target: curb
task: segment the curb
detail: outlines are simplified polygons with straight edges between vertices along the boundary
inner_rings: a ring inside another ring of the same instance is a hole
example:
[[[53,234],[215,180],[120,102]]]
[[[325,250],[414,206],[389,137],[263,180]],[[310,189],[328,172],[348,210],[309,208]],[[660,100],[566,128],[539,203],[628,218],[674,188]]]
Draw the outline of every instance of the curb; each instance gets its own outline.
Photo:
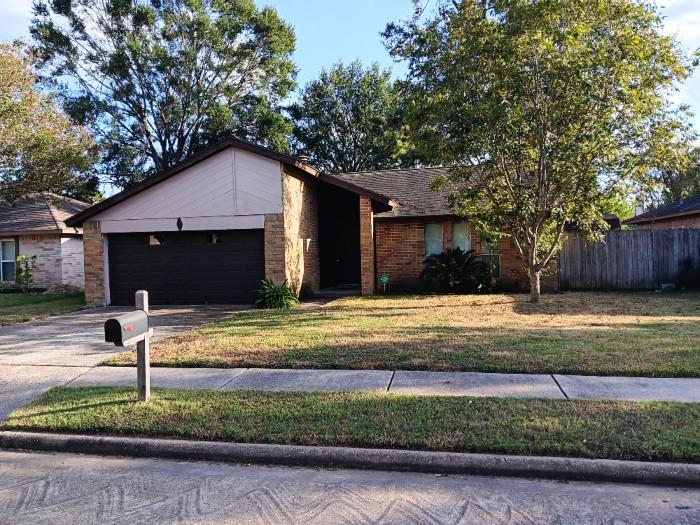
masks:
[[[17,449],[42,451],[205,461],[332,468],[346,468],[450,474],[519,477],[684,486],[700,486],[700,464],[668,463],[590,459],[416,451],[387,449],[365,449],[361,448],[231,443],[141,438],[12,432],[0,432],[0,449]]]

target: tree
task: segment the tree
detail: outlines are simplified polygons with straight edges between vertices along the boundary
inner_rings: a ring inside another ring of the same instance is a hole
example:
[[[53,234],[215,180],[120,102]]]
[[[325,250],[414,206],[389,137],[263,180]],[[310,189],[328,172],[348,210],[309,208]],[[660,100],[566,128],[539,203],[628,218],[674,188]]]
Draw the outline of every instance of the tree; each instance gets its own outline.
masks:
[[[428,161],[456,165],[446,182],[452,190],[451,205],[483,232],[511,238],[529,270],[531,301],[540,300],[540,274],[560,249],[566,223],[576,222],[579,234],[598,239],[604,226],[601,211],[608,192],[631,178],[647,175],[663,151],[660,130],[670,122],[668,91],[690,74],[693,64],[679,49],[674,40],[661,34],[661,19],[654,7],[637,0],[457,0],[440,4],[436,16],[423,22],[417,18],[402,24],[390,24],[384,34],[393,57],[408,60],[411,95],[411,127],[420,150]]]
[[[290,57],[296,44],[293,31],[272,8],[257,9],[253,0],[82,0],[62,1],[34,0],[34,15],[31,28],[45,75],[60,80],[70,116],[92,128],[103,149],[102,170],[118,186],[128,186],[151,172],[165,169],[223,135],[231,134],[280,149],[286,148],[291,127],[281,114],[281,101],[294,87],[295,69]]]
[[[330,172],[345,172],[398,167],[402,162],[402,149],[399,87],[391,80],[391,72],[380,69],[377,63],[366,70],[358,60],[346,66],[340,63],[328,70],[323,70],[318,79],[307,84],[301,93],[298,102],[291,106],[290,113],[295,123],[294,135],[296,152],[308,155],[313,164]]]
[[[700,147],[689,147],[687,153],[687,161],[682,164],[678,169],[666,169],[661,172],[661,178],[663,185],[661,199],[662,203],[666,204],[695,195],[700,194]]]
[[[46,191],[73,196],[83,196],[86,187],[95,189],[95,182],[89,171],[94,157],[93,145],[89,134],[83,128],[73,125],[65,114],[61,112],[54,97],[37,89],[36,79],[32,69],[33,57],[22,50],[19,45],[0,44],[0,200],[13,201],[28,193]]]

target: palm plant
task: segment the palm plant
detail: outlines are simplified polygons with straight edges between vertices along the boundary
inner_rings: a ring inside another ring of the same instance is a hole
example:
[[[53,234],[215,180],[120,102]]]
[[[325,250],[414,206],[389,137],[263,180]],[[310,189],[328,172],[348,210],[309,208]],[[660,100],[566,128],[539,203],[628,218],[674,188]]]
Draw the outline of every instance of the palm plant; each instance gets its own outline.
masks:
[[[491,273],[488,265],[482,262],[474,250],[464,251],[460,248],[448,249],[443,253],[429,256],[424,259],[424,268],[420,275],[422,279],[438,284],[441,291],[471,293],[488,290],[491,283]]]

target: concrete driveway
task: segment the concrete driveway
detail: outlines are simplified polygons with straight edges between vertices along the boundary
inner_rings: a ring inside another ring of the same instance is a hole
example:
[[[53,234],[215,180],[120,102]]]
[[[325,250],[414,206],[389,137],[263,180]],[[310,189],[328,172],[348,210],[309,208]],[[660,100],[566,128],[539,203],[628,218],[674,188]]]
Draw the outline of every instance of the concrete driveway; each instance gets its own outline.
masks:
[[[0,420],[5,418],[12,410],[28,402],[50,388],[65,384],[80,376],[107,358],[124,350],[104,342],[103,323],[108,318],[131,308],[96,308],[0,328]],[[248,306],[224,306],[155,307],[151,310],[155,339],[162,339],[246,309]]]

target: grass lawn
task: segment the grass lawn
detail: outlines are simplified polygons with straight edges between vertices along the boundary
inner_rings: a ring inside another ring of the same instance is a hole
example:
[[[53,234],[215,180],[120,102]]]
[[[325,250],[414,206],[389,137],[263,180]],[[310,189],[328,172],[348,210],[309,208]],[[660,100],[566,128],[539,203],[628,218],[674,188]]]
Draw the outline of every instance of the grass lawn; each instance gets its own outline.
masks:
[[[30,293],[0,293],[0,326],[4,326],[76,310],[85,307],[84,293],[53,294]]]
[[[150,404],[136,403],[134,388],[97,388],[59,388],[49,391],[29,406],[15,412],[0,428],[4,430],[16,430],[163,437],[201,440],[371,447],[450,451],[690,462],[700,462],[700,404],[614,402],[610,401],[521,400],[512,399],[404,396],[388,394],[349,393],[270,393],[247,391],[155,390]]]
[[[444,370],[648,376],[700,376],[700,293],[594,293],[545,294],[540,304],[529,304],[527,295],[463,295],[345,298],[317,309],[243,312],[230,318],[154,344],[151,351],[152,364],[159,366],[207,367],[259,367]],[[115,356],[108,364],[134,364],[134,351]]]

